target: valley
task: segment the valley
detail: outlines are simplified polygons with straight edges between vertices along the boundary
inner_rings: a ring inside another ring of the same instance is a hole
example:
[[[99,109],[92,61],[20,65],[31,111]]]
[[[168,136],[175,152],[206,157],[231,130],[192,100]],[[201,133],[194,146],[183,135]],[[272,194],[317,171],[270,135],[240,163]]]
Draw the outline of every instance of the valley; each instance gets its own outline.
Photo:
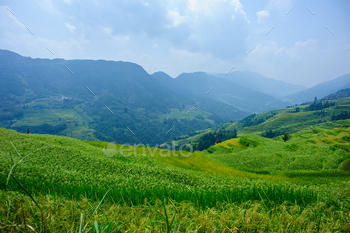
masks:
[[[123,62],[47,60],[26,58],[8,51],[0,50],[2,56],[2,91],[0,111],[1,124],[0,133],[0,204],[0,229],[6,232],[31,230],[37,232],[271,232],[346,232],[350,230],[350,182],[350,103],[349,90],[345,89],[298,104],[282,101],[280,93],[267,87],[276,85],[296,91],[308,91],[305,87],[272,81],[253,73],[237,73],[248,77],[247,82],[240,82],[235,75],[224,77],[219,74],[210,75],[203,72],[185,73],[174,79],[160,71],[150,75],[136,64]],[[262,92],[247,87],[249,80],[255,81],[259,77],[269,85],[260,84]],[[53,69],[47,73],[38,73],[36,66],[49,66]],[[7,60],[24,67],[23,69],[12,69]],[[67,73],[62,64],[66,64],[75,71],[74,75]]]
[[[271,233],[350,233],[350,36],[350,1],[291,1],[191,0],[173,1],[135,0],[112,1],[48,0],[20,1],[2,0],[0,7],[0,233]]]

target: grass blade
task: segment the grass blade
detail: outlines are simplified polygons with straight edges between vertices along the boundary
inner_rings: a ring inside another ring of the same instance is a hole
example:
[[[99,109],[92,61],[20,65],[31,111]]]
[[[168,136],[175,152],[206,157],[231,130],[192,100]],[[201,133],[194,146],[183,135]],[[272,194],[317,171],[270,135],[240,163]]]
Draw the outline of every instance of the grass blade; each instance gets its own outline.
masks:
[[[91,216],[91,217],[84,227],[83,230],[83,232],[86,228],[88,224],[91,220],[94,215],[101,204],[106,196],[114,187],[114,186],[108,190],[104,195],[97,207],[95,209]]]
[[[81,213],[80,223],[79,232],[80,233],[81,233],[82,224],[83,220],[83,213]]]
[[[37,151],[45,147],[42,147],[38,149],[31,153],[30,153],[24,157],[15,164],[12,165],[14,166],[12,166],[8,175],[6,184],[7,186],[10,178],[11,173],[12,175],[13,169],[14,169],[16,165],[20,164],[25,158]],[[19,156],[21,157],[15,147],[11,141],[10,141],[12,145],[15,149]],[[13,163],[14,163],[12,157],[11,158]]]
[[[96,219],[94,222],[95,229],[97,233],[99,233],[98,223]]]
[[[43,232],[43,212],[42,210],[36,201],[33,197],[20,183],[11,173],[11,176],[15,181],[25,192],[33,201],[36,205],[40,211],[41,213],[42,218],[41,221],[42,229],[41,229]],[[9,171],[6,168],[6,167],[1,164],[0,165],[6,170],[4,171]]]
[[[11,140],[10,142],[17,153],[20,158],[21,158],[21,156],[12,142]]]

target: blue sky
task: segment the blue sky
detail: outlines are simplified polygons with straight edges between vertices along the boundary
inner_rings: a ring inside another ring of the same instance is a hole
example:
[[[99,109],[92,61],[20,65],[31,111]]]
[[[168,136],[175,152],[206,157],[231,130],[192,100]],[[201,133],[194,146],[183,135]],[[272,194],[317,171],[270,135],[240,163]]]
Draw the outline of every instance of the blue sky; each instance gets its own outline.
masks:
[[[93,0],[45,0],[11,1],[3,0],[0,4],[0,48],[13,51],[22,55],[36,58],[97,59],[134,62],[140,65],[150,74],[162,70],[174,78],[183,72],[202,71],[212,73],[227,73],[234,65],[234,70],[246,70],[261,73],[267,77],[310,87],[324,81],[333,79],[350,72],[350,0],[309,1],[276,0],[256,1],[232,0],[112,0],[103,1]],[[33,31],[33,36],[26,27]],[[49,53],[47,46],[54,54]],[[246,55],[253,46],[254,48]]]

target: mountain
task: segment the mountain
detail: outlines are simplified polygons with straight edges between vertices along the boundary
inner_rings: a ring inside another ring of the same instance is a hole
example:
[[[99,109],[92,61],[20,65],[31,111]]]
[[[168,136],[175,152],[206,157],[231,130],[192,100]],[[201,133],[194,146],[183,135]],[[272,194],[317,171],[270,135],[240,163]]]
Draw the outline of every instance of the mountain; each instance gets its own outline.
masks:
[[[308,88],[300,85],[292,84],[277,80],[269,78],[257,73],[248,71],[235,71],[228,74],[215,74],[216,76],[221,78],[235,83],[250,89],[272,96],[279,99],[287,95],[290,95],[297,92],[302,91]]]
[[[350,74],[346,74],[346,75],[341,76],[332,80],[323,82],[315,86],[303,91],[298,92],[282,98],[283,100],[292,102],[293,104],[298,103],[303,103],[313,101],[316,96],[319,100],[320,99],[328,95],[336,92],[339,90],[344,89],[350,87]]]
[[[151,144],[162,143],[170,137],[192,131],[214,126],[229,120],[238,120],[249,114],[230,105],[207,98],[198,98],[194,100],[181,95],[160,84],[139,65],[127,62],[81,60],[45,59],[33,59],[29,57],[23,57],[18,54],[4,50],[0,50],[0,126],[25,131],[29,127],[34,127],[35,131],[45,133],[50,132],[77,137],[82,139],[114,141],[120,143],[147,143]],[[166,132],[174,126],[170,133]],[[193,107],[192,112],[187,113]]]
[[[174,79],[167,75],[166,74],[157,72],[152,75],[159,83],[167,87],[177,93],[190,98],[198,97],[216,100],[230,105],[245,111],[254,112],[261,112],[277,108],[284,107],[289,104],[270,96],[223,79],[203,72],[187,73],[183,73]]]
[[[321,99],[321,101],[332,100],[340,99],[341,98],[350,97],[350,88],[345,88],[340,90],[335,93],[333,93]]]

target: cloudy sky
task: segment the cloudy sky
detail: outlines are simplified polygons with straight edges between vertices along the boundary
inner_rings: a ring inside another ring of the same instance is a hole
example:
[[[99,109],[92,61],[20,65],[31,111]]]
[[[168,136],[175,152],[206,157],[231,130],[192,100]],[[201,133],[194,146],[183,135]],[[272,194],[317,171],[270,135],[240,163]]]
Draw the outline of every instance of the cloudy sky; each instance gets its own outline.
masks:
[[[151,74],[157,71],[163,71],[174,77],[184,72],[202,71],[212,73],[226,73],[234,66],[233,70],[246,70],[260,73],[268,77],[309,87],[345,74],[350,73],[350,0],[302,0],[298,1],[288,0],[265,0],[258,1],[236,0],[85,0],[31,0],[25,1],[1,0],[0,5],[0,49],[7,49],[23,55],[38,58],[90,59],[119,60],[137,63]]]

